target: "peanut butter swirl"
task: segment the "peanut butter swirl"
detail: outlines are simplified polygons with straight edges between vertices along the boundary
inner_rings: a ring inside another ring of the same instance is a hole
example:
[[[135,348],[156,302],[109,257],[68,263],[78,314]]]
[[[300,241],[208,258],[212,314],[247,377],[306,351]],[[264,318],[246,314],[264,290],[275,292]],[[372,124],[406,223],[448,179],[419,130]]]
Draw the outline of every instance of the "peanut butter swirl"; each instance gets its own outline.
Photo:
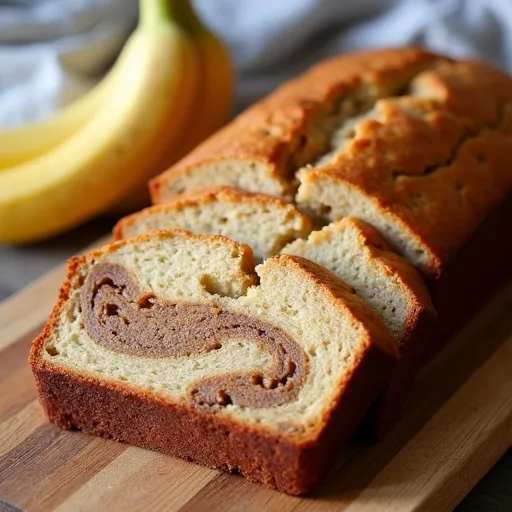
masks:
[[[230,373],[201,378],[189,385],[188,394],[190,400],[196,407],[216,410],[229,404],[258,408],[277,406],[295,400],[306,376],[308,363],[306,355],[300,346],[282,330],[260,319],[222,309],[215,305],[173,303],[155,295],[142,292],[135,279],[126,268],[118,264],[100,263],[94,267],[88,275],[81,290],[80,300],[85,328],[94,341],[109,350],[134,356],[155,357],[190,357],[221,348],[223,343],[231,338],[250,340],[257,343],[272,356],[272,365],[266,376],[258,371]]]

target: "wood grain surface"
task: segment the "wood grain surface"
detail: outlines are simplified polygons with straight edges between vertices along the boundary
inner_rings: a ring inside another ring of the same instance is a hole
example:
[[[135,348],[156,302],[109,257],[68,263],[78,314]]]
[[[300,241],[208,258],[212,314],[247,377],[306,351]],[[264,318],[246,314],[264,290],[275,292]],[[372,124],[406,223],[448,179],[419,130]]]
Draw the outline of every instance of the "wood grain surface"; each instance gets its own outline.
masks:
[[[47,423],[36,401],[34,386],[27,359],[31,341],[40,330],[55,299],[65,269],[61,266],[0,306],[0,510],[59,511],[117,510],[252,511],[368,511],[451,510],[512,444],[512,284],[504,288],[437,359],[424,368],[418,379],[404,416],[385,442],[375,445],[365,445],[354,441],[343,453],[337,469],[315,495],[304,498],[291,497],[246,482],[242,477],[220,473],[163,455],[74,432],[64,432]]]

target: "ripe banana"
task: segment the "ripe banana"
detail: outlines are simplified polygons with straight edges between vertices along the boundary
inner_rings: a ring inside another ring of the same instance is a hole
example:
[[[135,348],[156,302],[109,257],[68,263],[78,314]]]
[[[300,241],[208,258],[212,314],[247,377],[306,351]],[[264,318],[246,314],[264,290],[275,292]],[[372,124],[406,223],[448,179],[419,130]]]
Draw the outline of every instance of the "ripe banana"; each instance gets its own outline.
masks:
[[[191,116],[188,120],[188,129],[182,131],[182,137],[178,145],[179,151],[173,155],[174,159],[168,162],[162,171],[188,153],[207,137],[223,126],[228,120],[231,112],[233,96],[233,72],[228,52],[219,39],[200,22],[189,2],[185,2],[177,14],[177,19],[194,41],[198,55],[200,71],[199,70],[200,80],[197,94],[198,98]]]
[[[140,0],[141,18],[138,27],[126,46],[123,63],[103,107],[81,128],[61,144],[40,156],[27,162],[0,171],[0,242],[16,243],[33,241],[55,234],[72,227],[99,213],[118,200],[154,166],[168,150],[169,142],[174,140],[179,133],[195,98],[198,79],[197,55],[190,39],[175,22],[174,15],[183,4],[183,0]]]
[[[6,168],[14,166],[41,155],[55,147],[75,133],[101,108],[107,99],[118,69],[124,66],[124,54],[121,54],[113,68],[103,80],[81,98],[64,108],[55,115],[43,120],[19,127],[0,131],[0,170]]]
[[[199,82],[193,107],[175,143],[170,145],[169,148],[133,189],[120,203],[110,210],[113,214],[124,213],[138,209],[149,202],[149,196],[146,184],[148,180],[163,172],[178,161],[205,139],[224,125],[229,119],[232,105],[234,77],[228,52],[221,42],[197,17],[189,1],[182,2],[175,13],[177,22],[187,33],[194,42],[199,64]],[[161,135],[167,138],[167,133]]]

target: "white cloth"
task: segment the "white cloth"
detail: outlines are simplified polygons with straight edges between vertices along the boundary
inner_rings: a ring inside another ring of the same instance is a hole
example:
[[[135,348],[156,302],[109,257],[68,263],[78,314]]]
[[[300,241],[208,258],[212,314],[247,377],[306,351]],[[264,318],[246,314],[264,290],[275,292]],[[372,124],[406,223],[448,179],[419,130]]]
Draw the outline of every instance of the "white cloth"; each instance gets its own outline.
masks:
[[[138,13],[136,0],[18,0],[4,5],[0,4],[0,125],[11,126],[44,117],[81,95],[95,84],[116,57],[136,22]]]
[[[481,57],[512,73],[512,0],[194,0],[201,17],[227,42],[237,69],[237,97],[239,109],[266,94],[281,82],[306,68],[320,58],[355,49],[413,43],[425,45],[437,51],[458,57],[471,56]],[[0,7],[0,125],[13,125],[43,117],[80,95],[97,81],[107,66],[112,62],[137,19],[137,0],[12,0]]]

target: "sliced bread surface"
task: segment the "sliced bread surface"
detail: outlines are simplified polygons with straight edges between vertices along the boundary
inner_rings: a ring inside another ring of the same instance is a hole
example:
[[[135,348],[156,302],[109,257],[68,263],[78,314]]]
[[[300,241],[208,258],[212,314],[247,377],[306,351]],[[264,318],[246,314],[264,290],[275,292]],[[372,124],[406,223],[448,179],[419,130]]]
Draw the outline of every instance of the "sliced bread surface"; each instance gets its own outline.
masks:
[[[297,238],[304,238],[312,229],[310,219],[284,200],[261,194],[256,194],[227,187],[213,187],[190,192],[172,200],[167,204],[153,206],[124,218],[115,226],[113,233],[116,240],[145,233],[153,230],[168,229],[183,229],[200,234],[218,234],[250,245],[257,260],[261,260],[278,253],[283,246]]]
[[[219,236],[194,235],[184,231],[159,231],[116,243],[70,261],[68,276],[58,302],[42,335],[34,343],[30,358],[42,404],[50,420],[63,428],[77,427],[83,431],[158,450],[221,469],[238,468],[249,479],[295,494],[308,491],[324,474],[337,448],[347,439],[391,372],[397,355],[396,346],[380,319],[354,291],[326,270],[302,258],[285,255],[271,258],[254,271],[251,248]]]

